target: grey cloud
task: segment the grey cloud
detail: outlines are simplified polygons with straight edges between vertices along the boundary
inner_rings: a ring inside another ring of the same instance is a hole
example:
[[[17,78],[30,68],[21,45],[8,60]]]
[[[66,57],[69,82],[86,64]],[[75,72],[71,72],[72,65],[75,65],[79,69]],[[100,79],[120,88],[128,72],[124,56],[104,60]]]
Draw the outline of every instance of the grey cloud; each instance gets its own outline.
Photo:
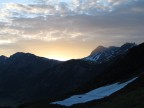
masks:
[[[74,11],[78,12],[77,14],[69,15],[65,15],[63,14],[68,14],[72,12],[69,10],[68,4],[64,3],[59,3],[59,11],[65,16],[49,15],[44,15],[44,16],[38,13],[37,12],[36,16],[31,18],[27,17],[17,17],[13,16],[12,19],[12,23],[9,27],[9,30],[15,30],[20,32],[16,32],[15,37],[11,32],[7,34],[2,34],[4,35],[8,35],[8,37],[12,37],[16,40],[28,39],[29,40],[37,39],[45,41],[55,41],[59,40],[62,41],[66,40],[67,41],[71,40],[72,42],[77,41],[93,41],[97,42],[100,40],[104,42],[109,41],[109,43],[112,41],[117,41],[121,43],[121,42],[130,40],[131,41],[135,41],[139,42],[143,41],[143,37],[144,33],[143,31],[144,27],[144,23],[143,21],[144,15],[143,11],[144,3],[143,1],[136,1],[126,2],[129,0],[109,0],[110,6],[117,4],[118,5],[117,9],[107,13],[104,12],[104,13],[97,15],[83,14],[79,14],[79,10],[78,9],[83,12],[91,13],[96,12],[95,9],[97,9],[98,5],[100,6],[103,4],[96,4],[94,3],[98,0],[91,0],[90,4],[87,1],[87,7],[86,4],[76,0],[73,2],[77,6]],[[31,8],[40,10],[40,8],[45,9],[46,9],[48,4],[44,5],[45,1],[43,1],[43,3],[33,5],[31,4],[27,6]],[[52,5],[51,4],[47,7],[52,9],[51,10],[55,11],[57,9]],[[18,5],[18,9],[20,7],[22,8],[19,10],[24,10],[23,8],[30,10],[26,7],[22,5]],[[130,4],[120,5],[121,4],[125,3],[125,2]],[[104,6],[105,9],[108,6]],[[101,8],[103,7],[98,7]],[[1,26],[2,27],[3,23]]]

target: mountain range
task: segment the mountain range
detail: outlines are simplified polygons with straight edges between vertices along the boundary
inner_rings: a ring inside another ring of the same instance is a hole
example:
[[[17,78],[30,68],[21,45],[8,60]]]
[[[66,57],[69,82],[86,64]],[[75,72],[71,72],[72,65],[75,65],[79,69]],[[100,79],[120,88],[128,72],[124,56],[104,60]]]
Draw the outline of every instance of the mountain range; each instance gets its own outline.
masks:
[[[119,47],[112,46],[108,47],[99,46],[94,50],[93,50],[89,56],[81,59],[74,59],[66,61],[61,62],[61,61],[54,60],[41,57],[28,53],[19,52],[10,56],[11,57],[0,56],[0,106],[8,106],[22,108],[63,108],[67,107],[78,108],[108,108],[107,105],[111,106],[116,103],[121,99],[118,98],[124,98],[125,95],[135,95],[135,92],[141,93],[144,87],[141,83],[143,82],[144,68],[144,43],[137,45],[134,43],[127,43]],[[115,87],[115,92],[110,91],[108,92],[112,94],[105,93],[108,94],[102,98],[97,98],[92,99],[91,96],[93,97],[97,94],[97,90],[100,90],[99,95],[102,89],[104,94],[106,89],[107,92],[113,84],[113,87]],[[70,100],[73,104],[69,106],[59,104],[59,102],[64,102],[72,97],[77,97],[72,100]],[[131,104],[136,104],[135,106],[138,107],[142,104],[142,100],[137,106],[137,101],[136,101]],[[73,103],[75,99],[76,102],[78,98],[78,101],[85,100],[85,102]],[[111,99],[113,103],[108,103]],[[83,94],[89,94],[91,95],[86,96]],[[89,97],[90,100],[86,101]],[[93,90],[93,94],[90,94]],[[126,99],[129,100],[129,98]]]

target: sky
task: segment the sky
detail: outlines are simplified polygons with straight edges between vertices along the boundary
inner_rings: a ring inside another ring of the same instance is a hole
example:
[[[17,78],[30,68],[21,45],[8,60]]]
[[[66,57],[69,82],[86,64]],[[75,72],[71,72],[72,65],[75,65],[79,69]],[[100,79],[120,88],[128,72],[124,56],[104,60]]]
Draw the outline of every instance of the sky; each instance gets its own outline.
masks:
[[[30,0],[32,1],[24,0],[0,0],[0,55],[4,55],[9,56],[17,52],[27,52],[32,53],[36,55],[45,57],[53,59],[64,60],[82,58],[88,56],[97,46],[102,45],[107,47],[110,46],[119,46],[127,42],[134,42],[138,44],[144,42],[144,0]]]

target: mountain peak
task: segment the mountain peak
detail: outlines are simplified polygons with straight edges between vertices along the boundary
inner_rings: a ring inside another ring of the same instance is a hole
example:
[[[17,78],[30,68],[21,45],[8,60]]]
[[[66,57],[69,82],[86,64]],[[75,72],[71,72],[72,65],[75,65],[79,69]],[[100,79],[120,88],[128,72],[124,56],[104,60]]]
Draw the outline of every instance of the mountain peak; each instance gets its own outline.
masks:
[[[10,58],[13,57],[15,58],[16,56],[16,58],[24,56],[36,56],[34,54],[21,52],[18,52],[10,56]]]
[[[96,50],[101,50],[105,49],[105,47],[101,45],[97,47]]]
[[[119,51],[120,51],[124,52],[133,47],[137,45],[134,43],[128,43],[128,42],[124,44],[120,47]]]
[[[124,44],[120,47],[128,47],[133,46],[131,47],[136,46],[136,43],[130,43],[128,42]]]
[[[6,59],[7,57],[3,55],[2,56],[1,54],[0,59],[2,58]]]
[[[96,52],[100,52],[106,49],[106,47],[105,47],[101,45],[99,46],[95,49],[92,51],[91,55],[95,54]]]
[[[112,46],[109,47],[99,46],[94,50],[92,52],[90,55],[91,56],[86,57],[86,60],[95,61],[99,62],[100,63],[104,61],[108,61],[122,54],[123,54],[133,47],[137,45],[134,43],[126,43],[124,44],[120,47]]]
[[[9,57],[7,57],[3,55],[0,56],[0,61],[3,61],[7,59]]]

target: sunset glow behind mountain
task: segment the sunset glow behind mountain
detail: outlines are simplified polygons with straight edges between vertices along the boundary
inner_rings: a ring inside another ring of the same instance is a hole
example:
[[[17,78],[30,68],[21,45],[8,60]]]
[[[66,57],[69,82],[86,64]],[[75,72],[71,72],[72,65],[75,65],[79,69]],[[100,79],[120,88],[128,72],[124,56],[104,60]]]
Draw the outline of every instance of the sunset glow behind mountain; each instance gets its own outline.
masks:
[[[9,56],[16,52],[28,52],[33,53],[37,55],[49,58],[61,60],[65,60],[85,57],[89,55],[91,51],[99,45],[110,46],[112,45],[119,46],[127,42],[135,42],[138,44],[144,41],[144,0],[35,0],[31,1],[25,0],[1,0],[0,3],[0,55],[4,55]]]

